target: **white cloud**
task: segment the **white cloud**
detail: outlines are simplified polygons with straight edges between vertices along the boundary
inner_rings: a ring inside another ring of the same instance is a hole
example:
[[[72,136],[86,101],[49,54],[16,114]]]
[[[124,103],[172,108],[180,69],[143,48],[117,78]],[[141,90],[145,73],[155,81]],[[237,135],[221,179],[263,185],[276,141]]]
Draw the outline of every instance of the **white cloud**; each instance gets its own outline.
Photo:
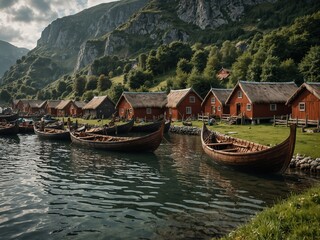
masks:
[[[83,9],[91,7],[101,3],[105,3],[114,1],[116,0],[37,0],[0,0],[0,40],[8,41],[8,42],[19,47],[24,47],[32,49],[36,46],[36,43],[45,27],[49,25],[54,20],[61,17],[74,14],[83,10]]]

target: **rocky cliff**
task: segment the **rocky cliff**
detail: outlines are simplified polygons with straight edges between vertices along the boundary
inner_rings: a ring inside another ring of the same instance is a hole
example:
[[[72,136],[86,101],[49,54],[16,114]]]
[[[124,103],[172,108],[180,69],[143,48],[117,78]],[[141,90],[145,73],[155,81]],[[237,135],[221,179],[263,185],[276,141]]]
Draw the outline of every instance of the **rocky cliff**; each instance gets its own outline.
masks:
[[[177,11],[178,17],[185,22],[194,24],[203,29],[209,28],[214,29],[222,25],[239,20],[243,16],[244,12],[246,6],[250,6],[260,4],[264,2],[276,2],[276,0],[190,0],[179,0]]]
[[[187,41],[191,40],[189,35],[195,32],[188,25],[192,24],[201,30],[214,29],[228,23],[237,21],[243,16],[246,6],[250,6],[260,4],[264,2],[274,2],[277,0],[178,0],[174,1],[162,0],[153,0],[146,7],[136,14],[126,23],[105,36],[104,40],[99,42],[96,49],[92,43],[83,44],[79,53],[77,64],[75,70],[78,70],[94,60],[94,58],[106,55],[117,55],[121,57],[127,57],[131,55],[136,51],[146,48],[156,47],[162,44],[166,44],[176,40]],[[103,53],[101,50],[101,44],[105,45]]]
[[[24,48],[19,48],[7,42],[3,41],[0,40],[0,78],[6,70],[8,70],[10,67],[11,66],[16,63],[17,59],[18,59],[27,54],[29,50]]]

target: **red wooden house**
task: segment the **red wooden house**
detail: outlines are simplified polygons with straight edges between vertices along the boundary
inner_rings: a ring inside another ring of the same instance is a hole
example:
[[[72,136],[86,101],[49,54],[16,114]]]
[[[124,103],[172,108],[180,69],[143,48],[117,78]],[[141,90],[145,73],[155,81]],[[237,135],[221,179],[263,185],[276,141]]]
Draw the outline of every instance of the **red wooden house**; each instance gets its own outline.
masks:
[[[61,101],[62,100],[47,100],[44,109],[45,107],[45,113],[50,115],[53,116],[57,116],[57,111],[56,107],[58,106]]]
[[[147,120],[152,120],[164,117],[165,109],[167,102],[167,96],[165,92],[123,92],[116,105],[116,108],[120,118],[130,119],[134,117]]]
[[[235,117],[247,119],[258,122],[261,120],[271,119],[275,116],[290,114],[292,109],[285,105],[289,97],[298,89],[294,82],[253,82],[239,81],[236,85],[226,101],[226,104],[230,104],[230,115]]]
[[[221,118],[222,114],[229,114],[230,112],[229,105],[226,105],[225,103],[228,97],[231,93],[233,89],[225,89],[211,88],[210,90],[204,99],[201,105],[203,114],[206,115]]]
[[[299,119],[317,120],[318,122],[320,119],[320,83],[303,83],[297,90],[288,100],[287,103],[288,106],[291,106],[292,112],[292,118]]]
[[[197,117],[197,115],[201,113],[201,104],[203,100],[191,87],[187,89],[175,90],[171,90],[169,94],[168,93],[167,114],[169,116],[171,116],[172,120],[183,120],[189,118],[193,118]]]

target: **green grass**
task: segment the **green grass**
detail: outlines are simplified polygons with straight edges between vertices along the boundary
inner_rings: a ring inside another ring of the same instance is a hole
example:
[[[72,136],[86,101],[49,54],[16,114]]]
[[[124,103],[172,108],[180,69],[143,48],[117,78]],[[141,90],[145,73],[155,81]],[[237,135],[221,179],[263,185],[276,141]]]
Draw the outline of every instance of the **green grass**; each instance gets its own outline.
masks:
[[[219,123],[218,125],[210,126],[210,129],[239,138],[245,139],[251,141],[270,146],[273,146],[280,143],[288,137],[290,131],[288,127],[280,126],[275,127],[270,124],[248,125],[235,125],[221,124]],[[315,158],[320,157],[319,143],[320,143],[320,133],[303,133],[298,127],[296,140],[295,153],[303,154]],[[192,121],[193,126],[201,127],[203,122],[197,121]],[[182,122],[175,122],[174,125],[182,125]]]
[[[246,240],[269,239],[286,239],[290,240],[303,239],[320,239],[320,184],[299,195],[294,195],[270,208],[267,209],[261,212],[247,224],[230,233],[230,234],[221,240]]]
[[[123,84],[124,79],[124,75],[121,75],[111,78],[112,83],[115,84]]]

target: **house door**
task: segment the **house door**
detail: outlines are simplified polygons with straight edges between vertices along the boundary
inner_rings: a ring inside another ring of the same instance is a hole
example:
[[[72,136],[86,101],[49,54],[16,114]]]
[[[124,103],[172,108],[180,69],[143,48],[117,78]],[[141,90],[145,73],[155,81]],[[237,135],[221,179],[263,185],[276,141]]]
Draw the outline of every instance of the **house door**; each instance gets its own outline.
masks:
[[[236,106],[236,115],[239,115],[241,112],[241,103],[237,103]]]
[[[211,114],[215,115],[216,114],[216,110],[215,106],[212,106]]]

